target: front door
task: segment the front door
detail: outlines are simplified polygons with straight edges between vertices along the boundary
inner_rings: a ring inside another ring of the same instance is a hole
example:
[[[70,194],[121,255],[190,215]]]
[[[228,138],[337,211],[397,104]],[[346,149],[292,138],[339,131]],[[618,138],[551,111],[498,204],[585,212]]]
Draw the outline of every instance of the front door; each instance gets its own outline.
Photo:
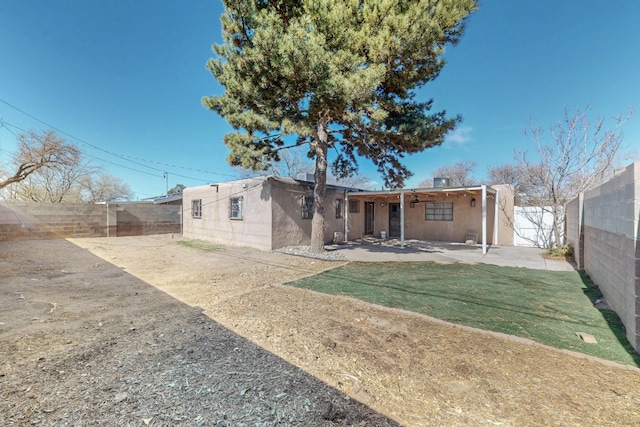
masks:
[[[389,237],[400,237],[401,233],[401,220],[400,203],[389,203]]]
[[[365,224],[364,235],[370,235],[374,233],[374,212],[375,202],[365,202],[364,206],[365,208]]]

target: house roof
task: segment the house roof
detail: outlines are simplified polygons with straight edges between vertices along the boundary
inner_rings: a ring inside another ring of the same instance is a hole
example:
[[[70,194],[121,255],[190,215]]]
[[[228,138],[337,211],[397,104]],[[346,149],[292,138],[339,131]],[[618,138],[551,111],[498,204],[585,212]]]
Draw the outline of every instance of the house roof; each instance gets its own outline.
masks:
[[[368,191],[362,191],[354,192],[353,196],[366,196],[389,195],[394,195],[404,193],[428,194],[466,193],[480,192],[484,188],[486,188],[487,193],[496,194],[497,190],[485,185],[475,185],[477,186],[457,187],[440,187],[418,188],[407,188],[390,190]],[[351,192],[349,192],[349,196],[352,196]]]
[[[315,184],[314,180],[302,179],[297,179],[285,177],[268,176],[267,179],[285,183],[296,184],[301,184],[310,186],[312,189]],[[342,190],[353,192],[360,192],[364,190],[361,190],[356,188],[343,186],[334,184],[326,184],[327,188]]]
[[[162,204],[169,203],[175,201],[181,200],[182,198],[182,193],[176,193],[174,194],[153,198],[153,203],[156,204]]]

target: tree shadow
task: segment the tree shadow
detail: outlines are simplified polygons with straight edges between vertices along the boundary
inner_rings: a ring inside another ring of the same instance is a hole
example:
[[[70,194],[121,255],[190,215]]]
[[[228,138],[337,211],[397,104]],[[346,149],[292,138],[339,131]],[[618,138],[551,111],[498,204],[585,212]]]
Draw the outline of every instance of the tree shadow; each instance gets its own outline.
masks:
[[[9,302],[0,306],[0,357],[4,363],[0,370],[3,399],[0,403],[0,424],[11,423],[134,425],[204,425],[208,426],[265,425],[345,426],[350,425],[395,426],[399,424],[232,331],[205,315],[200,308],[189,306],[87,251],[63,240],[1,242],[0,254],[10,267],[0,274],[0,300]]]
[[[610,329],[618,341],[632,358],[637,366],[640,367],[640,355],[633,347],[629,341],[626,334],[626,329],[618,314],[612,309],[608,305],[604,299],[603,295],[599,288],[591,279],[587,273],[583,270],[577,270],[585,287],[583,290],[584,294],[588,298],[595,308],[599,310],[603,318],[607,323]]]

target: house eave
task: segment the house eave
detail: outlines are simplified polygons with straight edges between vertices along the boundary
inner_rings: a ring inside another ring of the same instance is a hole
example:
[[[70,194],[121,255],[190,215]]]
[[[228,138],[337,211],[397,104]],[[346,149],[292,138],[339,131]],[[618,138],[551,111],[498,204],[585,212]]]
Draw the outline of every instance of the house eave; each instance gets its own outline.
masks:
[[[422,194],[431,193],[458,193],[481,192],[484,186],[486,189],[487,193],[496,194],[498,191],[488,186],[478,185],[480,186],[454,187],[450,187],[412,188],[408,188],[392,190],[368,191],[349,191],[347,196],[361,196],[365,197],[370,196],[378,196],[395,195],[411,193],[418,193]]]

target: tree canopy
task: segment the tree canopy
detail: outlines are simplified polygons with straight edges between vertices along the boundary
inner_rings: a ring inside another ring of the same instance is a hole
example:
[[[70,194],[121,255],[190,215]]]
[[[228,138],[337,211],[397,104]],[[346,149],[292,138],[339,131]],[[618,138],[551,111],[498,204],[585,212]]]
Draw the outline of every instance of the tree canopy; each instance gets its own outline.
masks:
[[[491,183],[506,183],[513,186],[520,204],[540,208],[532,213],[523,213],[533,224],[542,224],[542,214],[549,213],[554,219],[549,235],[544,237],[545,244],[550,246],[562,244],[564,240],[563,230],[566,203],[583,192],[600,184],[613,175],[623,138],[622,126],[632,117],[633,109],[612,119],[614,123],[611,127],[605,127],[605,119],[598,117],[593,119],[588,108],[572,111],[565,109],[562,118],[545,133],[541,127],[531,123],[525,134],[534,141],[536,153],[532,156],[525,150],[516,150],[515,165],[501,165],[488,170]]]
[[[228,160],[231,165],[257,169],[268,168],[271,162],[279,160],[279,152],[288,145],[307,145],[311,158],[315,158],[315,180],[312,249],[322,248],[328,150],[335,150],[332,169],[337,179],[357,172],[357,157],[367,158],[375,164],[387,187],[398,188],[411,173],[400,161],[405,153],[415,153],[442,143],[445,134],[460,121],[460,117],[448,117],[445,111],[431,112],[432,100],[419,101],[415,99],[415,90],[438,76],[445,63],[442,55],[446,45],[460,40],[468,16],[477,7],[476,0],[290,0],[224,0],[225,12],[222,17],[224,43],[214,45],[215,57],[207,62],[207,66],[225,90],[223,94],[203,98],[203,104],[225,118],[236,130],[225,136],[224,142],[231,151]]]
[[[18,135],[18,151],[13,157],[12,165],[9,166],[10,170],[4,178],[0,179],[0,189],[23,181],[33,174],[40,171],[55,172],[63,171],[78,163],[80,156],[80,151],[72,144],[67,143],[62,139],[58,137],[54,131],[50,130],[38,133],[33,131],[22,133]]]
[[[73,144],[62,139],[52,130],[38,132],[30,131],[17,135],[19,144],[17,152],[6,167],[9,172],[0,173],[6,177],[0,178],[0,197],[8,200],[56,203],[67,202],[94,202],[132,199],[133,195],[128,185],[123,183],[120,179],[104,172],[85,161],[80,150]]]
[[[420,187],[431,187],[433,184],[433,178],[450,178],[450,185],[454,187],[462,187],[476,185],[477,181],[473,174],[477,166],[476,161],[460,161],[453,164],[445,165],[438,168],[432,171],[432,178],[428,178],[422,181],[417,185]]]

